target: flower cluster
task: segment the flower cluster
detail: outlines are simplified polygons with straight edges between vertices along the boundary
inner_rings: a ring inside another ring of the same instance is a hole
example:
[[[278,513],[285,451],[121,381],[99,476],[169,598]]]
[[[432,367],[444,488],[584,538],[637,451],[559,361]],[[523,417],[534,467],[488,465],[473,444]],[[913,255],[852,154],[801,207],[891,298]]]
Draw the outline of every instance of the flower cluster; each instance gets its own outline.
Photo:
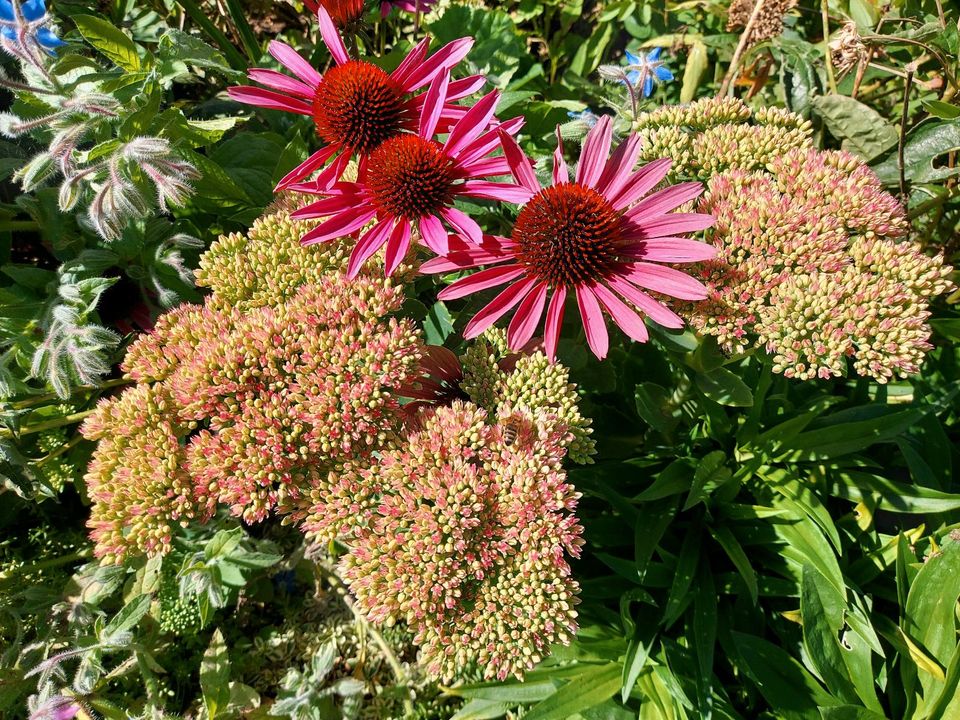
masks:
[[[767,162],[768,172],[734,169],[712,178],[700,209],[714,214],[718,221],[708,236],[720,249],[719,260],[701,265],[701,276],[711,291],[706,301],[689,305],[684,313],[697,330],[715,337],[728,352],[741,352],[756,342],[772,355],[774,370],[798,379],[823,378],[846,375],[849,358],[856,373],[882,382],[917,372],[929,345],[928,302],[952,286],[941,257],[929,257],[905,237],[908,226],[902,206],[883,189],[875,174],[848,153],[795,149]]]
[[[284,276],[285,259],[297,245],[288,212],[259,222],[244,251],[231,236],[214,246],[207,269],[228,258],[237,274],[217,277],[218,291],[202,306],[184,306],[162,317],[153,333],[140,338],[131,348],[123,367],[138,385],[101,404],[82,429],[86,437],[100,441],[86,478],[94,504],[90,524],[100,557],[108,563],[128,552],[162,553],[168,548],[174,523],[209,517],[221,502],[249,522],[260,521],[273,511],[284,512],[331,467],[370,455],[400,424],[399,400],[391,390],[405,384],[421,353],[419,335],[411,321],[391,317],[403,301],[403,292],[388,280],[362,276],[351,283],[344,282],[336,248],[312,251],[311,263],[328,271]],[[256,306],[261,282],[284,289],[289,295],[270,305]],[[274,268],[254,280],[238,268]]]
[[[526,346],[544,317],[545,352],[554,361],[567,299],[575,299],[591,350],[602,360],[609,348],[606,314],[634,341],[648,340],[644,316],[669,327],[681,327],[682,319],[646,291],[687,300],[704,298],[705,288],[687,275],[658,263],[696,262],[713,256],[712,247],[679,236],[706,228],[713,220],[707,215],[672,213],[701,193],[699,182],[654,190],[668,174],[668,159],[634,170],[642,149],[639,136],[633,134],[613,150],[611,118],[601,117],[585,137],[581,159],[572,181],[560,145],[556,150],[551,187],[542,188],[529,160],[514,139],[523,120],[497,121],[498,92],[487,93],[468,108],[456,103],[484,85],[479,76],[451,81],[451,70],[465,57],[473,41],[455,40],[429,58],[427,40],[416,46],[390,75],[367,61],[350,58],[327,6],[321,2],[317,10],[322,37],[336,65],[322,76],[289,46],[273,42],[269,51],[294,77],[271,70],[254,69],[249,78],[266,87],[234,87],[229,94],[241,102],[311,116],[324,146],[281,181],[280,186],[320,197],[292,214],[293,219],[324,219],[301,238],[304,244],[332,242],[349,235],[358,237],[348,262],[348,277],[355,277],[372,256],[384,248],[386,274],[394,273],[416,240],[440,257],[423,264],[422,272],[436,273],[490,266],[444,289],[439,299],[450,300],[509,284],[468,323],[464,337],[474,338],[512,310],[516,311],[506,333],[513,350]],[[484,235],[476,221],[452,204],[457,197],[523,204],[510,239]],[[655,80],[670,77],[657,51],[634,57],[623,71],[626,84],[641,84],[646,94]],[[356,162],[356,178],[343,178],[349,163]],[[511,175],[513,182],[490,179]]]
[[[381,462],[363,474],[362,483],[378,488],[379,498],[367,521],[357,527],[340,570],[369,620],[389,625],[402,620],[414,631],[423,662],[434,676],[450,680],[467,665],[476,665],[486,678],[522,675],[546,654],[551,643],[569,643],[576,630],[577,585],[565,556],[579,556],[581,528],[572,512],[579,496],[568,482],[562,468],[566,429],[554,414],[502,407],[493,417],[471,403],[456,400],[451,406],[422,410],[419,427],[400,448],[384,453]]]
[[[668,156],[673,160],[673,176],[707,180],[719,173],[732,168],[745,170],[764,169],[776,158],[795,148],[811,148],[812,125],[800,117],[778,108],[763,108],[753,112],[738,98],[707,98],[687,105],[662,107],[640,116],[636,124],[642,147],[640,157],[649,161]]]

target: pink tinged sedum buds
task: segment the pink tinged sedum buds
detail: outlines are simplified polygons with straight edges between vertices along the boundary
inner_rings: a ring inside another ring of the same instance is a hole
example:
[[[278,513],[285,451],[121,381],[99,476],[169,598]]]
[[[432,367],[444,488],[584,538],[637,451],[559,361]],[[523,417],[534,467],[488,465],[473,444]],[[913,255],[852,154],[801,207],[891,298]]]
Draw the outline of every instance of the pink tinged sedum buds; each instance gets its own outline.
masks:
[[[554,414],[506,407],[491,415],[471,403],[456,400],[451,406],[423,409],[418,428],[398,448],[384,452],[380,463],[355,477],[357,484],[375,489],[378,499],[347,543],[351,551],[341,560],[341,571],[362,610],[372,622],[390,625],[402,621],[410,627],[421,650],[421,659],[431,674],[447,681],[472,664],[487,678],[519,677],[546,656],[552,643],[568,644],[576,631],[577,586],[566,558],[579,556],[582,530],[573,514],[579,495],[567,481],[562,465],[569,433]]]
[[[848,369],[881,383],[917,372],[929,345],[929,300],[953,287],[941,256],[927,257],[918,245],[905,239],[909,228],[902,205],[884,189],[872,171],[847,152],[823,152],[800,146],[772,153],[768,137],[761,142],[739,142],[745,138],[764,135],[769,128],[801,127],[783,111],[766,110],[753,116],[761,125],[732,122],[734,103],[708,100],[682,108],[661,108],[657,127],[668,130],[667,121],[684,124],[672,129],[691,147],[708,144],[717,152],[709,162],[699,159],[677,169],[678,174],[698,175],[709,165],[731,164],[731,168],[711,178],[698,210],[715,215],[716,225],[705,236],[719,248],[718,260],[701,264],[701,278],[711,291],[705,301],[689,304],[684,314],[698,331],[715,336],[726,352],[743,352],[756,342],[771,354],[775,371],[796,379],[826,378],[847,375]],[[732,143],[726,152],[717,132]],[[752,148],[759,153],[753,159],[745,154]],[[709,118],[723,118],[713,125]]]

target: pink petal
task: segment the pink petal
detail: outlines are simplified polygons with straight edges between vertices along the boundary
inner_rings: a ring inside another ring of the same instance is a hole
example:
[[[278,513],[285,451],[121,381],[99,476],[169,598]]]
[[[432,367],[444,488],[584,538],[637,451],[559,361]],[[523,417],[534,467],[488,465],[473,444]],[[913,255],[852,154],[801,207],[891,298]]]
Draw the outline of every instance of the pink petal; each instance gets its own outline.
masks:
[[[529,189],[510,183],[503,183],[475,180],[470,180],[458,187],[459,193],[465,196],[514,203],[523,203],[529,200],[533,194]]]
[[[577,183],[587,187],[594,187],[602,172],[609,155],[612,137],[612,124],[609,116],[603,115],[587,135],[584,141],[580,159],[577,167],[576,178]]]
[[[553,172],[552,176],[554,185],[569,182],[569,172],[563,154],[563,146],[559,124],[556,128],[557,146],[554,153],[554,159]]]
[[[358,206],[358,196],[351,193],[343,193],[334,195],[311,203],[291,213],[291,217],[298,220],[315,219],[329,216],[340,212],[347,211],[353,214]]]
[[[227,89],[229,97],[239,102],[269,109],[281,110],[309,116],[313,114],[312,106],[301,100],[269,90],[247,86],[234,86]]]
[[[400,82],[405,92],[411,92],[429,83],[437,73],[444,69],[450,70],[460,62],[469,52],[475,41],[471,38],[460,38],[449,43],[428,59],[417,66]]]
[[[507,336],[510,349],[519,350],[531,339],[539,323],[545,304],[548,286],[546,282],[541,282],[523,299],[518,308],[508,327]]]
[[[509,286],[474,316],[464,329],[463,335],[464,339],[471,339],[479,335],[503,316],[525,296],[537,282],[534,278],[528,278],[519,281]]]
[[[486,130],[495,110],[499,97],[499,91],[495,90],[482,98],[473,106],[467,112],[457,123],[451,131],[445,143],[444,147],[447,154],[452,157],[456,157],[460,150]]]
[[[430,42],[430,38],[424,38],[420,43],[411,50],[397,68],[391,73],[391,78],[403,86],[407,78],[414,68],[421,64],[426,57],[428,52]]]
[[[447,87],[449,82],[449,70],[444,70],[435,77],[426,93],[423,107],[420,118],[420,136],[426,138],[432,138],[435,132],[445,100]]]
[[[480,75],[473,75],[450,83],[447,95],[447,101],[453,101],[458,100],[468,96],[481,89],[486,82],[486,78]]]
[[[485,269],[458,280],[438,293],[438,300],[453,300],[515,280],[525,274],[526,269],[518,265],[511,265]]]
[[[458,163],[457,169],[463,175],[469,177],[484,177],[506,175],[511,173],[509,164],[505,157],[498,156],[494,157],[483,158],[466,164]]]
[[[666,187],[648,196],[626,211],[624,215],[631,220],[641,224],[644,219],[667,213],[696,198],[703,192],[703,185],[698,182],[689,182]]]
[[[576,292],[577,302],[589,345],[596,357],[601,360],[605,358],[609,348],[609,338],[601,309],[597,299],[593,292],[587,286],[576,286]]]
[[[707,290],[701,282],[680,271],[668,267],[642,262],[629,264],[621,275],[635,285],[679,299],[690,300],[701,300],[707,297]]]
[[[376,223],[372,228],[362,235],[350,255],[347,272],[347,276],[351,279],[355,278],[366,261],[380,249],[386,241],[391,231],[390,222],[382,221]]]
[[[282,178],[275,188],[275,192],[284,189],[310,175],[316,170],[323,166],[327,161],[339,148],[338,146],[329,146],[319,150],[314,153],[303,162]]]
[[[699,231],[710,227],[715,223],[715,218],[709,214],[691,213],[671,213],[644,221],[642,226],[643,238],[653,238]]]
[[[342,152],[343,148],[339,145],[334,145],[333,149],[341,152],[332,163],[322,170],[313,181],[314,191],[323,191],[328,190],[339,181],[350,161],[352,155],[348,152]]]
[[[419,271],[424,274],[435,274],[505,262],[514,259],[513,254],[506,251],[502,242],[507,239],[488,235],[483,236],[480,246],[467,242],[458,236],[451,234],[448,238],[449,247],[448,254],[444,257],[434,258],[422,264]]]
[[[548,310],[545,323],[544,334],[545,353],[551,362],[555,361],[558,342],[564,311],[567,291],[565,286],[559,286],[554,290]]]
[[[419,227],[420,235],[425,245],[434,252],[440,255],[446,255],[448,248],[448,241],[447,234],[438,218],[432,215],[429,215],[419,218]]]
[[[709,243],[678,237],[660,237],[647,240],[642,240],[619,249],[622,254],[644,260],[681,263],[688,262],[698,262],[714,259],[717,254],[717,248]]]
[[[471,218],[457,208],[448,207],[442,209],[440,213],[443,218],[461,235],[471,242],[477,244],[481,243],[483,233],[479,225]]]
[[[596,189],[607,198],[612,197],[621,190],[624,184],[630,179],[632,171],[641,150],[641,141],[638,135],[631,133],[616,149],[606,164],[603,173],[597,183]]]
[[[387,276],[392,275],[406,255],[410,245],[411,235],[411,226],[409,221],[401,220],[395,227],[387,244],[386,257],[386,267],[385,271]]]
[[[250,80],[274,89],[300,97],[312,100],[314,93],[313,88],[295,79],[274,70],[256,68],[248,71],[248,76]]]
[[[525,154],[513,138],[508,134],[500,130],[499,135],[504,154],[509,164],[511,172],[518,183],[535,194],[542,189],[534,171],[532,162]]]
[[[617,210],[623,210],[648,192],[666,177],[670,169],[672,162],[669,158],[664,158],[649,163],[641,168],[627,181],[616,195],[606,196]]]
[[[684,327],[684,321],[677,315],[662,304],[620,277],[614,276],[607,279],[609,285],[653,320],[663,327],[672,328],[680,328]]]
[[[594,283],[590,288],[602,305],[625,334],[635,341],[643,343],[648,341],[649,337],[646,327],[641,317],[632,309],[624,303],[602,284]]]
[[[290,46],[282,42],[273,40],[269,43],[268,52],[284,67],[289,70],[314,90],[322,80],[322,75],[306,60]]]
[[[339,65],[345,64],[349,61],[349,57],[346,48],[338,31],[330,16],[324,7],[321,4],[318,9],[318,16],[321,34],[323,40],[335,62]]]
[[[375,216],[373,209],[354,212],[344,212],[329,219],[304,235],[301,239],[301,245],[309,245],[343,237],[352,233],[361,228]]]

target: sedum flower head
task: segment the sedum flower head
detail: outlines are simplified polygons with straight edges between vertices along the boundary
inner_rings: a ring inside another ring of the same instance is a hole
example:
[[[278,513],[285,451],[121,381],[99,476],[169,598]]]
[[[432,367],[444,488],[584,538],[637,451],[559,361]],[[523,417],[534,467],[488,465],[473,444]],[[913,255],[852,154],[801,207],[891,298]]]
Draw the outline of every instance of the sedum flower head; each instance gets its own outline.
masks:
[[[708,180],[717,173],[730,169],[766,169],[771,162],[793,148],[811,148],[812,126],[799,116],[779,109],[767,109],[753,112],[741,100],[734,98],[706,98],[686,105],[662,107],[639,116],[636,126],[642,141],[641,159],[651,161],[663,157],[673,158],[672,177]]]
[[[371,621],[390,625],[403,620],[412,629],[429,673],[449,680],[466,665],[476,665],[486,678],[520,676],[546,654],[551,643],[568,643],[576,630],[577,585],[565,556],[579,556],[581,528],[572,513],[579,495],[568,482],[562,467],[567,430],[553,413],[506,407],[491,415],[470,402],[456,401],[450,406],[422,410],[419,426],[399,448],[384,453],[380,462],[364,474],[366,483],[377,488],[380,499],[365,523],[357,528],[340,568],[360,607]]]
[[[756,342],[772,354],[774,370],[798,379],[825,378],[846,375],[849,362],[856,373],[882,382],[917,372],[929,345],[928,301],[952,287],[942,256],[927,257],[918,245],[905,239],[909,227],[902,206],[885,190],[872,171],[848,153],[795,148],[778,157],[765,158],[763,170],[733,169],[711,178],[699,210],[713,214],[718,221],[706,237],[719,247],[718,260],[701,265],[702,278],[711,291],[706,301],[690,304],[687,313],[692,325],[705,334],[714,335],[725,350],[740,353]]]
[[[183,306],[161,317],[153,333],[141,337],[132,346],[122,367],[138,384],[102,407],[84,427],[88,438],[100,440],[89,471],[97,555],[109,563],[127,552],[155,554],[166,551],[173,523],[210,517],[220,503],[248,522],[260,521],[273,512],[294,513],[301,496],[330,477],[330,472],[379,448],[400,425],[401,415],[394,389],[403,385],[422,352],[418,333],[411,321],[392,317],[403,301],[403,290],[386,280],[365,275],[347,283],[328,249],[309,250],[327,271],[283,274],[283,237],[296,241],[283,210],[278,218],[259,222],[253,240],[245,248],[234,242],[228,254],[220,245],[215,263],[229,256],[232,272],[217,273],[214,293],[203,306]],[[263,277],[282,295],[272,304],[256,305],[270,297],[258,284]],[[238,269],[247,266],[265,270],[254,283]],[[266,251],[273,230],[278,233],[277,252]]]

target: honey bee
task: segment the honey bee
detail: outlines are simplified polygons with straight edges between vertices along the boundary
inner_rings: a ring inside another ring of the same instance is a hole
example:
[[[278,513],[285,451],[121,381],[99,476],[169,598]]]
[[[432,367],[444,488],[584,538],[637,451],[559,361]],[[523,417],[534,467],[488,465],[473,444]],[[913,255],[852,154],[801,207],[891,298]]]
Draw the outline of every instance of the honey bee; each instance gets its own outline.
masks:
[[[513,445],[516,440],[520,428],[518,419],[510,417],[501,426],[504,445],[508,447]]]

